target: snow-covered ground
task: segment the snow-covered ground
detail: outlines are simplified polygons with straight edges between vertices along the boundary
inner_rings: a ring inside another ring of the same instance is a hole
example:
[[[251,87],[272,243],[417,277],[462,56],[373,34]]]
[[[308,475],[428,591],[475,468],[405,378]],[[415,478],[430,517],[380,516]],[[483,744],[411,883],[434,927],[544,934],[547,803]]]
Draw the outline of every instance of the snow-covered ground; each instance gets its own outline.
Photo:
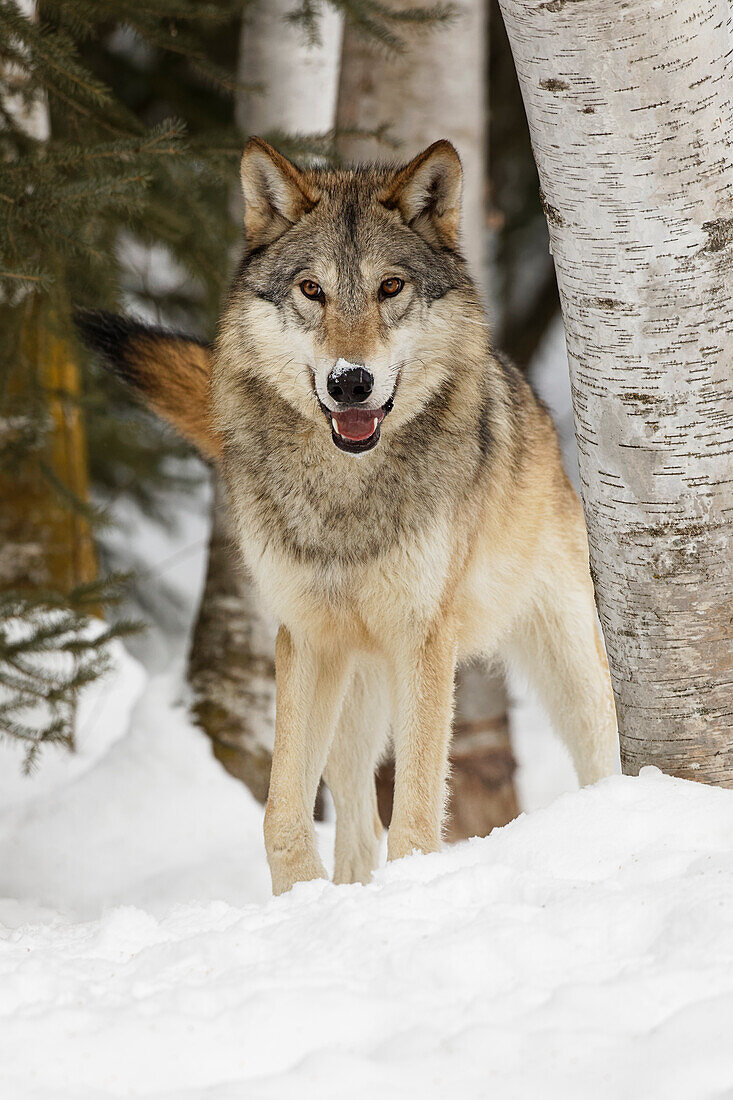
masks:
[[[712,1100],[733,1095],[733,793],[673,780],[650,770],[637,779],[614,777],[578,793],[567,755],[519,686],[513,716],[521,798],[528,813],[490,837],[383,868],[368,888],[305,883],[283,898],[271,899],[261,834],[262,812],[243,786],[224,773],[187,717],[183,673],[187,628],[201,585],[206,539],[205,494],[182,510],[180,530],[170,536],[128,514],[118,540],[139,558],[162,624],[132,646],[137,659],[121,653],[116,674],[84,704],[77,757],[46,755],[36,778],[21,779],[13,748],[1,748],[0,772],[0,1100],[107,1100],[129,1096],[171,1100],[328,1100],[334,1098],[505,1100]],[[318,831],[328,862],[333,828],[323,824]],[[561,406],[566,397],[549,383],[549,403]]]

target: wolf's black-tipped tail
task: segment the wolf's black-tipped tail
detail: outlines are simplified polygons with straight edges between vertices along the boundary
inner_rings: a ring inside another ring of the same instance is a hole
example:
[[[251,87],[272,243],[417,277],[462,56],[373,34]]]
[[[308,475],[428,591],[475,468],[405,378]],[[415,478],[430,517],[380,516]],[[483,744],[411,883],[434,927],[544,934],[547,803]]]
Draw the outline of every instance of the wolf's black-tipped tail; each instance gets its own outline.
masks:
[[[76,309],[73,315],[74,325],[83,343],[98,354],[104,366],[122,380],[135,388],[142,388],[143,379],[136,365],[141,342],[150,341],[178,342],[183,345],[193,345],[204,349],[208,346],[196,337],[149,324],[127,317],[102,310]]]
[[[74,316],[74,323],[82,341],[97,354],[105,367],[139,393],[147,405],[169,422],[208,459],[217,460],[221,451],[221,441],[211,422],[209,391],[211,360],[210,348],[195,337],[184,335],[104,311],[76,310]]]

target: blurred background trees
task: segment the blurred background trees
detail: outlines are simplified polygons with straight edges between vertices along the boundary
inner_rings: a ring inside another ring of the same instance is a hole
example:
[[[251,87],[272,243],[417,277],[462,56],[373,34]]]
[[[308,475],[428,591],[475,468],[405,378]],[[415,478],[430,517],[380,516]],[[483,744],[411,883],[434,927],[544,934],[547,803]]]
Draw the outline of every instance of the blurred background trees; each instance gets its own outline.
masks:
[[[0,722],[5,732],[72,741],[74,697],[85,681],[104,667],[104,644],[111,628],[89,628],[89,614],[104,611],[110,572],[130,565],[104,536],[104,525],[123,501],[165,522],[174,493],[204,474],[179,441],[88,359],[72,337],[71,304],[123,309],[211,338],[240,237],[237,167],[246,135],[262,132],[289,156],[337,162],[372,155],[404,160],[440,135],[454,139],[467,167],[465,250],[484,291],[496,339],[526,368],[558,306],[547,235],[516,77],[495,0],[420,5],[394,0],[207,0],[151,0],[147,3],[46,0],[38,5],[0,0],[0,315],[5,339],[0,347],[0,537],[0,588],[8,601],[0,641]],[[262,798],[266,792],[273,707],[272,630],[229,553],[225,514],[216,489],[208,574],[189,662],[194,711],[223,763]],[[481,670],[470,670],[458,695],[464,745],[464,824],[455,830],[481,832],[515,813],[504,689]],[[48,614],[56,615],[71,664],[58,676],[28,663],[31,651],[48,652]],[[23,722],[18,706],[32,710],[41,696],[52,706],[44,721]],[[25,681],[13,670],[20,631]]]

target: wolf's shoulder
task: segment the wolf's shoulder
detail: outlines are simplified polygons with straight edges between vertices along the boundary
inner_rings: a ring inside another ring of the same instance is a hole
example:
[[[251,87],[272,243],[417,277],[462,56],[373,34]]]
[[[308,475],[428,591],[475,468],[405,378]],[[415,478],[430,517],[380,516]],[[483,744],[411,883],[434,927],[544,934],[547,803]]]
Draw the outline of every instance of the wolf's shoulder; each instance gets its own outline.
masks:
[[[545,402],[536,391],[530,379],[511,359],[508,355],[499,349],[492,346],[490,350],[491,357],[497,368],[499,376],[504,384],[509,402],[516,411],[525,409],[538,411],[542,416],[552,420],[551,412]]]

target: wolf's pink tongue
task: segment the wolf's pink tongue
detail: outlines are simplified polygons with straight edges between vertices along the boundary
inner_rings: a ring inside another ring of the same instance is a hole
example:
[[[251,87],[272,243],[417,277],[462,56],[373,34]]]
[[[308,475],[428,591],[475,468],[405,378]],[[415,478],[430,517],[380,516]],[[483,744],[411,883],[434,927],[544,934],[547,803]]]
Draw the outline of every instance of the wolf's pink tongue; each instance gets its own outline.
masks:
[[[374,434],[378,425],[384,417],[383,409],[374,410],[350,409],[342,412],[331,414],[336,431],[342,438],[352,441],[362,441]]]

